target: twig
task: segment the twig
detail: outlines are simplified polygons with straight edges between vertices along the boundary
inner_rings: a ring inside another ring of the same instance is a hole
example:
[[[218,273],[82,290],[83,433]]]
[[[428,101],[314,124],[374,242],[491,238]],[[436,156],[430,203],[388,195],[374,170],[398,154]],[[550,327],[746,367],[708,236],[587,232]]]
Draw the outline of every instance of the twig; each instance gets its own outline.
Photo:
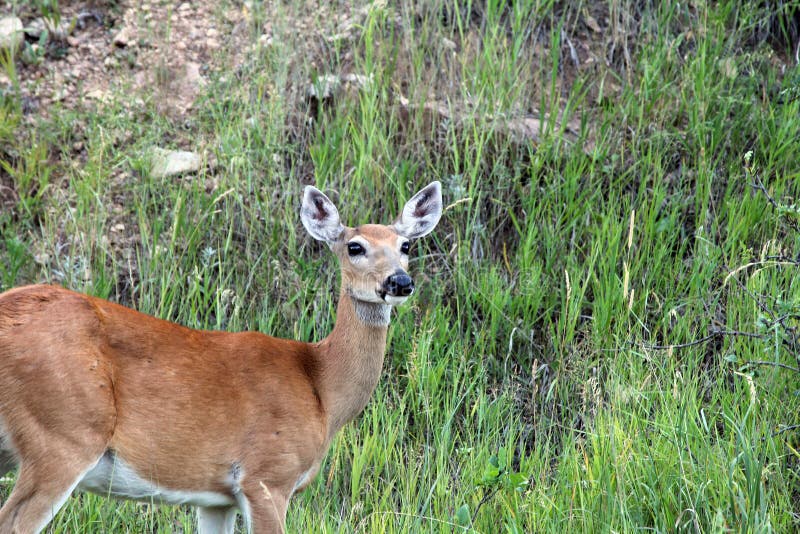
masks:
[[[718,330],[704,337],[694,341],[680,344],[658,345],[652,345],[640,344],[640,347],[651,350],[666,350],[687,348],[705,343],[713,339],[726,336],[755,338],[760,339],[766,339],[766,335],[748,332],[734,331]]]
[[[800,373],[800,368],[778,362],[767,361],[761,360],[752,360],[745,362],[745,365],[765,365],[778,367],[790,370],[796,372]]]
[[[785,261],[777,261],[773,260],[765,261],[756,261],[748,263],[739,267],[728,273],[723,282],[723,286],[726,285],[729,279],[741,271],[753,266],[763,266],[786,265],[793,265],[795,266],[800,265],[797,261],[789,259]]]
[[[476,507],[473,513],[470,523],[471,525],[475,523],[478,513],[481,507],[487,502],[499,491],[500,487],[499,484],[493,488],[491,492],[484,494],[481,500]]]
[[[750,290],[738,277],[733,277],[733,278],[741,290],[745,292],[757,305],[761,311],[768,315],[773,319],[775,319],[775,315],[772,309],[766,306],[762,300],[761,301],[760,295],[757,295]],[[725,266],[725,269],[732,273],[734,272]],[[726,277],[724,285],[730,277]]]
[[[416,518],[452,527],[451,532],[455,532],[456,527],[464,531],[468,528],[473,532],[480,534],[478,530],[473,527],[464,527],[453,522],[430,516],[394,511],[376,511],[370,513],[362,518],[356,526],[353,532],[358,532],[366,528],[366,524],[369,519],[374,516],[386,516],[390,515],[398,517]]]
[[[800,425],[789,425],[791,426],[786,426],[780,430],[773,433],[772,436],[773,437],[777,436],[788,431],[794,430],[800,428]]]
[[[753,176],[756,181],[756,183],[750,185],[763,193],[769,202],[775,210],[780,211],[780,206],[776,200],[771,196],[757,175]],[[789,226],[794,230],[800,232],[800,225],[794,220],[788,217],[784,218],[784,219]]]
[[[771,318],[771,325],[780,324],[785,331],[786,337],[783,341],[788,347],[790,351],[796,352],[798,344],[798,336],[795,327],[786,324],[786,319],[798,318],[797,314],[789,313],[776,317],[774,310],[770,308],[763,302],[762,298],[768,298],[764,295],[757,294],[748,289],[744,283],[735,275],[733,278],[740,289],[744,292],[756,303],[760,310]],[[781,262],[787,261],[800,266],[800,261],[796,261],[783,255],[773,255],[764,257],[765,260],[773,260]],[[731,276],[736,271],[728,271],[731,273],[725,280],[725,284],[729,280]]]

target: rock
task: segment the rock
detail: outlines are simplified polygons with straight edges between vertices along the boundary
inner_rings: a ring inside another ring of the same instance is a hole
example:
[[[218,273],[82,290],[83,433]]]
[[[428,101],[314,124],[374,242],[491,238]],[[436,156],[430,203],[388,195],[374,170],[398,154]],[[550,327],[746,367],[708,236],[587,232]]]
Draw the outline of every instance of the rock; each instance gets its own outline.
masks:
[[[69,92],[66,88],[62,86],[55,91],[52,97],[52,100],[58,102],[63,100],[68,96]]]
[[[108,92],[103,90],[104,89],[97,88],[89,90],[85,93],[85,98],[101,102],[105,102],[110,100],[110,96]]]
[[[172,151],[164,149],[155,146],[151,151],[151,175],[156,178],[163,178],[195,172],[201,169],[202,164],[200,155],[194,152],[180,151]]]
[[[348,84],[353,86],[359,90],[366,90],[370,88],[372,84],[373,79],[371,75],[367,76],[363,75],[350,73],[351,74],[346,74],[341,77],[341,80]]]
[[[33,38],[39,38],[41,34],[46,28],[45,24],[44,19],[40,18],[36,18],[28,23],[24,30],[25,34]]]
[[[202,76],[200,72],[201,65],[193,62],[187,62],[185,66],[185,79],[187,83],[188,83],[196,89],[201,87],[205,84],[205,80]]]
[[[42,265],[48,265],[50,261],[51,257],[49,253],[45,252],[40,252],[42,253],[34,254],[34,260],[37,264]]]
[[[328,75],[319,76],[316,83],[313,83],[308,86],[306,90],[306,96],[308,99],[319,100],[324,100],[331,99],[338,90],[341,84],[341,80],[338,76],[331,74],[326,74]]]
[[[46,20],[45,22],[52,37],[58,41],[65,42],[75,28],[75,20],[61,20],[56,27],[50,20]]]
[[[128,46],[132,39],[132,31],[129,26],[125,26],[114,36],[113,41],[114,45],[121,47],[125,47]]]
[[[24,39],[24,34],[22,21],[18,17],[12,16],[8,16],[0,18],[0,50],[10,49],[12,52],[18,50],[22,44]]]
[[[235,9],[230,9],[225,11],[224,16],[227,21],[232,24],[235,24],[241,20],[243,14],[240,10],[233,8]]]
[[[584,21],[588,28],[592,30],[593,32],[598,34],[603,32],[595,18],[588,14],[589,13],[584,13],[583,17]]]
[[[60,41],[66,41],[70,36],[75,26],[77,20],[60,20],[56,26],[54,19],[40,17],[31,21],[24,30],[27,35],[33,38],[40,38],[41,34],[46,30],[53,39]]]

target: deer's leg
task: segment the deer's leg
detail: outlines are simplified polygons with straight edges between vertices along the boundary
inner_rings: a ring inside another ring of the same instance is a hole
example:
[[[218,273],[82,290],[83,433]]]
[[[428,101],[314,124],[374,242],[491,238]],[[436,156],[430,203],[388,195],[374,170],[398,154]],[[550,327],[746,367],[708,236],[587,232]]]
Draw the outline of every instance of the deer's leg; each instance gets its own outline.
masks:
[[[288,503],[288,497],[281,492],[262,483],[258,482],[245,489],[250,527],[251,532],[257,534],[285,534],[285,520]]]
[[[233,534],[236,520],[236,509],[232,507],[198,507],[197,511],[198,517],[198,530],[199,534]]]
[[[31,461],[21,462],[18,478],[11,494],[0,510],[0,533],[38,533],[50,522],[69,497],[85,474],[96,465],[103,452],[99,452],[93,457],[89,457],[82,451],[72,451],[75,455],[65,454],[60,451],[56,453],[50,452]]]
[[[12,437],[15,448],[14,455],[19,461],[19,471],[13,490],[0,510],[0,533],[39,533],[53,518],[88,472],[96,466],[106,451],[110,429],[110,423],[98,429],[94,424],[95,414],[104,412],[98,409],[79,410],[80,416],[86,418],[90,424],[80,424],[77,419],[65,420],[55,416],[52,406],[36,406],[44,416],[30,417],[29,413],[20,410],[13,422],[18,432]],[[111,420],[106,415],[101,420]],[[51,408],[48,412],[43,408]]]

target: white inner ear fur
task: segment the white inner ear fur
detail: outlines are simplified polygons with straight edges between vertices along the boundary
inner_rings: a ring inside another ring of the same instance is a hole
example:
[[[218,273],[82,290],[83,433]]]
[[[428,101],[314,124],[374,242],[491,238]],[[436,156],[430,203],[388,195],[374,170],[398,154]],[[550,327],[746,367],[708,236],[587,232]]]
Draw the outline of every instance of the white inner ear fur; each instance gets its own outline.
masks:
[[[330,244],[336,241],[344,230],[337,209],[327,196],[313,186],[306,186],[301,207],[301,221],[311,236],[318,240],[326,242]]]
[[[419,238],[431,232],[440,220],[442,212],[441,182],[434,181],[414,195],[405,205],[398,220],[394,223],[394,227],[398,234],[410,239]]]

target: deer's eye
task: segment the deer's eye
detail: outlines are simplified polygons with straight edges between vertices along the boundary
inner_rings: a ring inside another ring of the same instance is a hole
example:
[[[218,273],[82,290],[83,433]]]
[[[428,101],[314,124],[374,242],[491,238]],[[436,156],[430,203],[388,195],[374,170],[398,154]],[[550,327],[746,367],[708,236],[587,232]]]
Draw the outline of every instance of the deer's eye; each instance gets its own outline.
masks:
[[[402,244],[400,249],[402,254],[408,255],[410,250],[410,242],[407,241],[403,243]]]
[[[350,242],[348,245],[348,253],[351,257],[360,255],[365,253],[365,249],[360,243],[354,242]]]

